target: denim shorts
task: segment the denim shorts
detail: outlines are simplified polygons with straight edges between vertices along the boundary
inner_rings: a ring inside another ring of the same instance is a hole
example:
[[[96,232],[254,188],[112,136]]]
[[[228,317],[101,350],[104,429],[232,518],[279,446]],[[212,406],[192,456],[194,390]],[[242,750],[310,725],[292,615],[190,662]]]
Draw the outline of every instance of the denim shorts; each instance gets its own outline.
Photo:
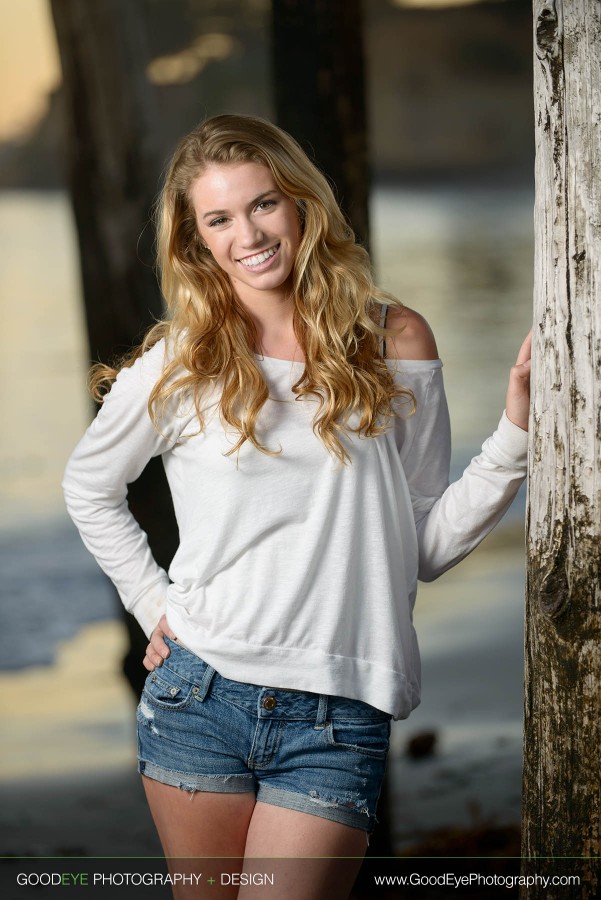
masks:
[[[171,655],[147,677],[138,708],[138,771],[146,776],[186,791],[237,792],[253,791],[259,801],[323,817],[371,833],[376,822],[376,807],[383,779],[389,743],[391,716],[359,700],[243,683],[223,678],[209,665],[176,642],[166,639]]]

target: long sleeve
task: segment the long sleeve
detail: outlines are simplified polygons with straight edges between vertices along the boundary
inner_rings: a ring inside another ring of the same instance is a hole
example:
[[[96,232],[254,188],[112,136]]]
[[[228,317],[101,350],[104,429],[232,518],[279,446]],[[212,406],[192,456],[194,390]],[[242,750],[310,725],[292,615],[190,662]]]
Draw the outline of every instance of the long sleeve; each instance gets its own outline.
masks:
[[[146,534],[139,526],[130,511],[127,502],[127,485],[139,476],[150,458],[166,452],[177,440],[177,416],[162,415],[158,430],[151,420],[148,411],[148,396],[163,370],[165,347],[161,340],[129,368],[124,368],[119,374],[96,417],[75,449],[68,462],[63,481],[63,487],[67,508],[86,546],[115,585],[124,605],[137,619],[147,636],[151,634],[166,606],[166,594],[169,581],[167,574],[155,561],[149,548]]]
[[[451,445],[449,417],[442,379],[441,365],[430,362],[431,372],[421,371],[416,394],[417,408],[413,418],[398,421],[397,442],[410,492],[418,541],[419,557],[418,578],[423,581],[431,581],[466,557],[498,523],[509,507],[526,475],[528,434],[510,421],[504,412],[495,432],[483,444],[481,453],[473,458],[460,479],[449,485],[449,466]],[[415,363],[400,364],[407,367],[407,375],[402,370],[397,377],[400,383],[411,384],[411,371]]]

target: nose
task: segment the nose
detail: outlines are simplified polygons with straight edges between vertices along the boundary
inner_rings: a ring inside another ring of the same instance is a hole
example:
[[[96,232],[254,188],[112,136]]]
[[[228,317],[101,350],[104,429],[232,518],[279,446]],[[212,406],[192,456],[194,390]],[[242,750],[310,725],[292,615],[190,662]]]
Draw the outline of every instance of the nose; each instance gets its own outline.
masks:
[[[261,244],[264,238],[264,234],[258,222],[251,217],[244,217],[239,221],[238,241],[241,247],[245,249],[252,249]]]

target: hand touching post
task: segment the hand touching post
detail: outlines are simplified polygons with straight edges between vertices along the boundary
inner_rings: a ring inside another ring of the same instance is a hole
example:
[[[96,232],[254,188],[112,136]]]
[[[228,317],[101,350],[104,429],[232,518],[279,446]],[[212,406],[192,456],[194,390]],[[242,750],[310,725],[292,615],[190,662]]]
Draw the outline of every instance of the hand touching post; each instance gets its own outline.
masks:
[[[516,363],[510,370],[509,383],[506,398],[506,413],[509,420],[524,430],[528,431],[528,426],[530,403],[530,385],[531,351],[532,332],[530,330],[519,351]]]

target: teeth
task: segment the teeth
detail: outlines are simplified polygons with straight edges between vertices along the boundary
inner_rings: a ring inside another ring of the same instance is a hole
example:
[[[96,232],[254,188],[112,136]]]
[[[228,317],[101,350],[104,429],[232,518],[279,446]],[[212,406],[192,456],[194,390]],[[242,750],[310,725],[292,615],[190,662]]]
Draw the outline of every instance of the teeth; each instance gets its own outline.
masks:
[[[249,257],[241,259],[242,264],[248,267],[252,267],[257,266],[273,256],[277,251],[279,245],[277,245],[259,254]]]

